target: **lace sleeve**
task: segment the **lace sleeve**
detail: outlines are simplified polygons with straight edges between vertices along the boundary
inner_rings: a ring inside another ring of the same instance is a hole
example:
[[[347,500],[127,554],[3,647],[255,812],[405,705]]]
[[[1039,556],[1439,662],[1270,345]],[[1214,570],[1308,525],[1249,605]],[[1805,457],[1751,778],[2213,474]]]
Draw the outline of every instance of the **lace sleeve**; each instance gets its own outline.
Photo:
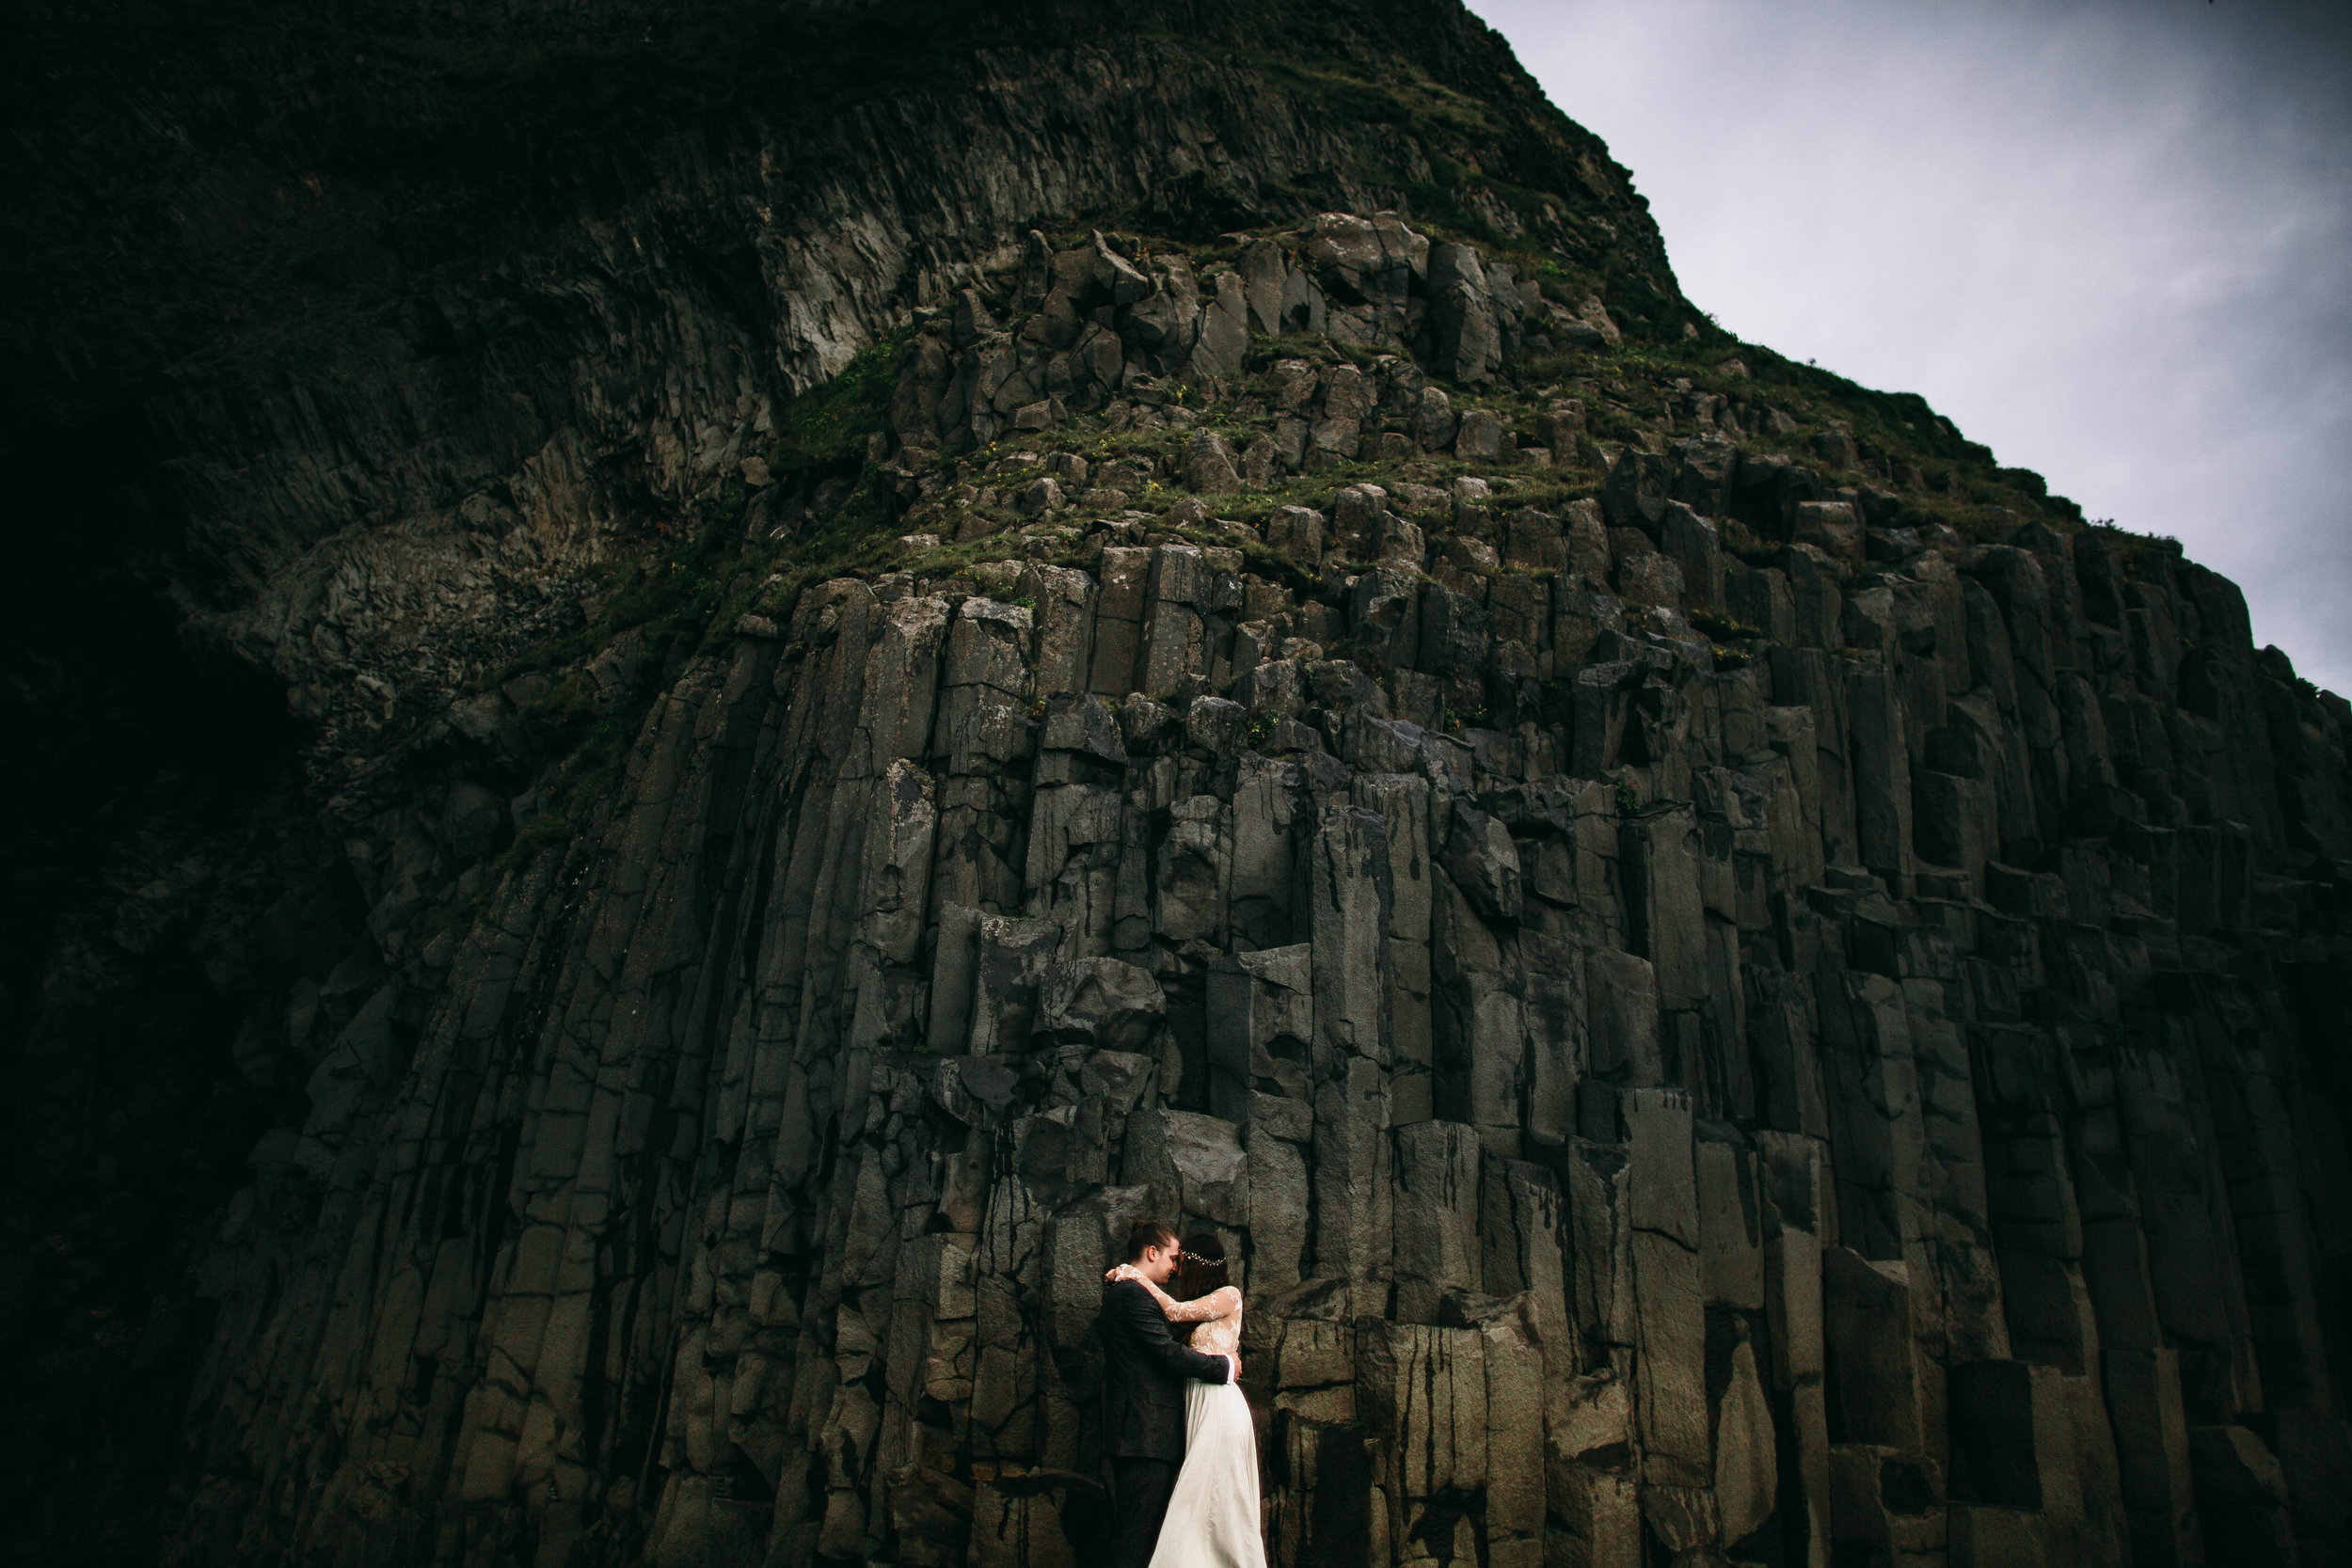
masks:
[[[1237,1288],[1227,1286],[1193,1301],[1178,1302],[1164,1298],[1163,1311],[1171,1323],[1198,1323],[1229,1317],[1239,1309],[1243,1296]]]

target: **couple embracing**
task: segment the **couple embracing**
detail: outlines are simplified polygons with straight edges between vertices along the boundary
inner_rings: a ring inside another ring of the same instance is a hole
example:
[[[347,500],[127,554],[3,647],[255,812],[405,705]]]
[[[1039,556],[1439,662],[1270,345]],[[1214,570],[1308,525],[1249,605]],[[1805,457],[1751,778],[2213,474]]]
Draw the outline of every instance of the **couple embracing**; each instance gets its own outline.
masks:
[[[1230,1284],[1222,1243],[1210,1232],[1182,1242],[1166,1224],[1146,1220],[1131,1229],[1125,1260],[1108,1272],[1099,1323],[1105,1353],[1104,1429],[1114,1484],[1114,1529],[1109,1568],[1265,1568],[1260,1524],[1257,1451],[1251,1414],[1238,1383],[1242,1293]],[[1182,1325],[1187,1341],[1180,1343],[1169,1324]]]

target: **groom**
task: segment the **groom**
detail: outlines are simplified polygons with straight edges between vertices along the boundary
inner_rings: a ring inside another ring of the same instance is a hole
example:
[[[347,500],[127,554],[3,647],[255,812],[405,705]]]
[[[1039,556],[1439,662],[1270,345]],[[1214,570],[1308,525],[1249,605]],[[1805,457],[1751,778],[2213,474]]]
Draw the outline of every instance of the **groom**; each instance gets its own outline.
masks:
[[[1139,1283],[1126,1280],[1105,1285],[1098,1324],[1104,1349],[1104,1426],[1114,1482],[1114,1528],[1108,1568],[1148,1568],[1173,1489],[1185,1447],[1185,1380],[1225,1384],[1236,1374],[1232,1357],[1199,1354],[1176,1342],[1157,1303]],[[1165,1285],[1174,1271],[1181,1252],[1175,1232],[1162,1221],[1142,1221],[1131,1228],[1124,1260],[1156,1284]]]

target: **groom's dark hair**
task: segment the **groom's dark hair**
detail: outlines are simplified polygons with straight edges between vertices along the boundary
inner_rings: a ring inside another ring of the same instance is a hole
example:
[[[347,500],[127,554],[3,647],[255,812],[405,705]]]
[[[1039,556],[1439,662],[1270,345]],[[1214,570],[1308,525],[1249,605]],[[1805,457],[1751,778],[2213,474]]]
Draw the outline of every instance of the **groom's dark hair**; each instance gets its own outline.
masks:
[[[1145,1220],[1134,1223],[1129,1232],[1124,1261],[1132,1263],[1139,1260],[1147,1248],[1164,1248],[1176,1246],[1178,1239],[1172,1227],[1161,1220]]]

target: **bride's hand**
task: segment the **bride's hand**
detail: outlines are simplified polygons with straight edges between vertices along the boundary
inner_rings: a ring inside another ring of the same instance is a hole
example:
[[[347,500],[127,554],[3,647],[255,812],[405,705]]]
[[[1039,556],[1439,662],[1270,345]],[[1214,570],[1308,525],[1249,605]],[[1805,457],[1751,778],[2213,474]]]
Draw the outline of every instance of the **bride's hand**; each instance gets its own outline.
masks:
[[[1107,1271],[1105,1276],[1106,1283],[1127,1281],[1143,1282],[1143,1276],[1131,1263],[1121,1262]]]

